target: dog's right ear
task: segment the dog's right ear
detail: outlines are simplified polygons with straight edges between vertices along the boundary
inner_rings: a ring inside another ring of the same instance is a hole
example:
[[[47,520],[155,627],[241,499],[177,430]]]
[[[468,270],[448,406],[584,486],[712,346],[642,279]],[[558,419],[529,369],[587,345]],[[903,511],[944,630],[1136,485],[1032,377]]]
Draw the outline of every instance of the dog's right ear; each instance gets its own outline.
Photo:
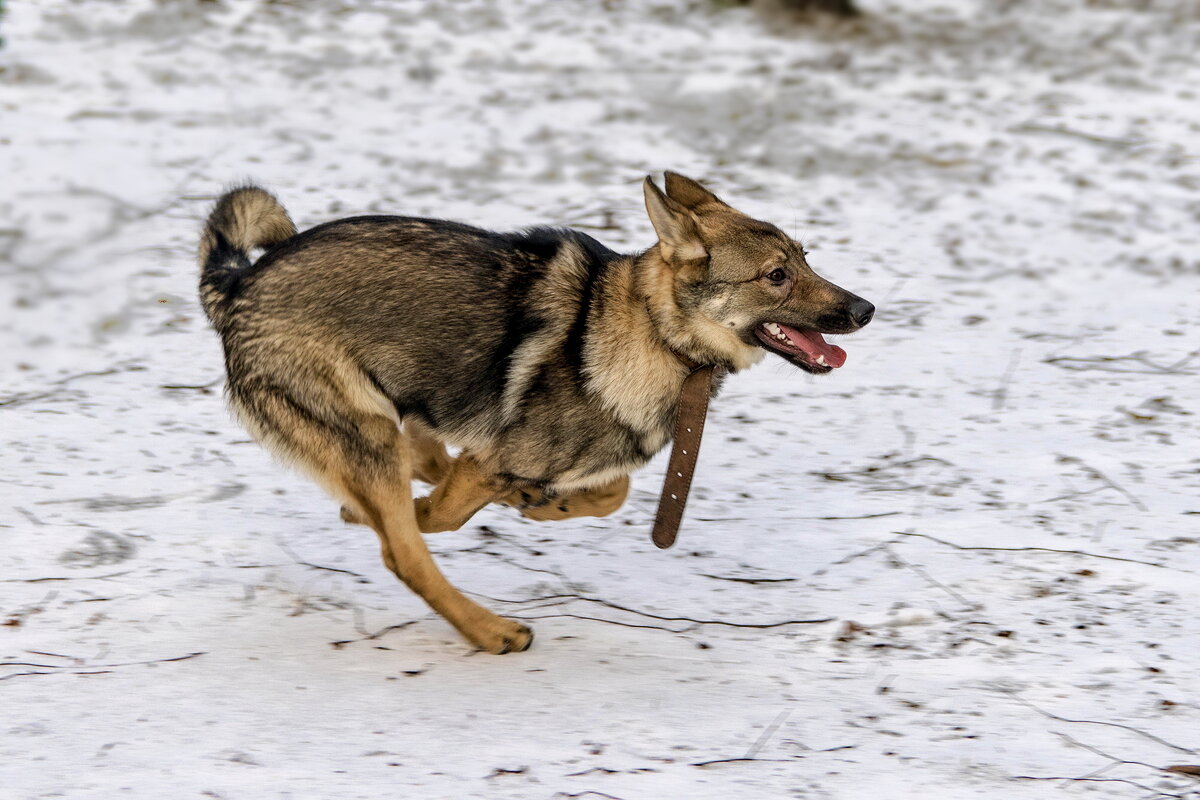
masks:
[[[699,233],[699,224],[695,214],[663,193],[648,175],[643,184],[646,208],[651,222],[659,238],[660,253],[665,262],[677,266],[690,265],[702,260],[707,260],[708,254]]]

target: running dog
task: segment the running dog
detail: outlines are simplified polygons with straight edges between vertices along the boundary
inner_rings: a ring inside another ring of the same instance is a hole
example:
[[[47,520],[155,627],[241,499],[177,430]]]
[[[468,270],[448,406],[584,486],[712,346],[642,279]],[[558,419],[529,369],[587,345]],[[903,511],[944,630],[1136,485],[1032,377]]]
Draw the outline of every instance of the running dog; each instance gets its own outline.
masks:
[[[772,352],[806,372],[823,375],[843,365],[847,354],[821,335],[852,333],[872,320],[873,305],[813,273],[801,246],[773,225],[743,215],[693,180],[668,171],[663,192],[648,176],[643,185],[646,208],[658,241],[642,253],[620,254],[576,230],[539,227],[512,233],[497,233],[450,221],[396,216],[365,216],[336,220],[300,233],[274,196],[252,185],[221,196],[203,229],[199,251],[201,301],[223,343],[230,405],[252,436],[282,459],[303,470],[343,504],[343,519],[368,525],[378,534],[386,566],[475,645],[494,654],[526,650],[532,631],[469,600],[446,580],[433,561],[421,534],[457,529],[489,502],[509,504],[535,520],[611,514],[624,502],[630,474],[670,441],[682,384],[694,365],[716,365],[737,373]],[[413,500],[410,482],[415,477],[435,485],[429,496]],[[451,459],[445,445],[460,449]]]

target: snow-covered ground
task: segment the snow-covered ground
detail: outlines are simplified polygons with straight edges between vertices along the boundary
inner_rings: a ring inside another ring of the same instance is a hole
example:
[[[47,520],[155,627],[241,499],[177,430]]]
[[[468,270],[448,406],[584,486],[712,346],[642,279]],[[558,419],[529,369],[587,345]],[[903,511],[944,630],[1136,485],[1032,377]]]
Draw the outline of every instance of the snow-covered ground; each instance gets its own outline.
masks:
[[[917,798],[1200,798],[1200,780],[1161,768],[1200,763],[1200,101],[1200,12],[1192,1],[863,0],[865,22],[795,28],[705,1],[408,2],[74,2],[9,3],[0,56],[0,796],[7,798]],[[715,407],[679,547],[660,553],[647,540],[663,459],[637,475],[631,501],[616,517],[537,526],[499,508],[429,542],[452,580],[504,613],[535,621],[534,649],[502,658],[477,654],[383,569],[372,533],[340,523],[334,503],[272,462],[229,418],[220,399],[220,349],[196,305],[192,256],[200,219],[224,184],[250,177],[275,189],[301,226],[361,212],[437,215],[502,228],[541,222],[580,226],[615,247],[650,244],[638,181],[667,167],[696,176],[745,211],[773,220],[808,243],[818,270],[879,305],[875,323],[845,341],[847,367],[818,381],[773,360],[731,380]]]

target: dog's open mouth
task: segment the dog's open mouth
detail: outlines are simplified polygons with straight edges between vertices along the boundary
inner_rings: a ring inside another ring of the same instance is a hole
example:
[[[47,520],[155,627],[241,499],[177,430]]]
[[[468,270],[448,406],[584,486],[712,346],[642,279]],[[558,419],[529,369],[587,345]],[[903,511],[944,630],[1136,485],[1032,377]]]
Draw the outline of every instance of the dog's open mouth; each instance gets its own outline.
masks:
[[[813,330],[802,330],[778,323],[770,322],[757,326],[753,331],[765,348],[778,353],[794,364],[814,373],[826,373],[842,366],[846,360],[846,352],[839,347],[827,343],[820,332]]]

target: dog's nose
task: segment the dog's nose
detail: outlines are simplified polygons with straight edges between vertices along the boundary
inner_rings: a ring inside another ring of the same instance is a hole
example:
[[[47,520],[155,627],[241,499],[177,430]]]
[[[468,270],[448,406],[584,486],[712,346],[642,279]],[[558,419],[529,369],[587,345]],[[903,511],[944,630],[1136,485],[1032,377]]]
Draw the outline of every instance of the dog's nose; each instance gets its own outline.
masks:
[[[852,320],[860,327],[867,325],[872,320],[875,310],[874,305],[867,301],[861,298],[856,298],[849,308],[849,314]]]

